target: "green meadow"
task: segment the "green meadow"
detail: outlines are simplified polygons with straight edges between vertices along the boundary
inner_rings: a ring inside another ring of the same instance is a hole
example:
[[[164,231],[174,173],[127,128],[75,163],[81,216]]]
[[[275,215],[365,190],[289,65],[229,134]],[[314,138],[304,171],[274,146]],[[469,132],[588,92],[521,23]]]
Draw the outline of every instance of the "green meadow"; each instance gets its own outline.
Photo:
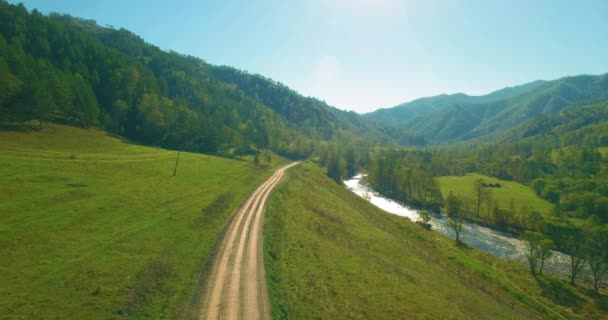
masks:
[[[201,277],[225,225],[242,200],[273,171],[258,168],[247,162],[181,152],[177,173],[173,176],[178,152],[131,144],[94,129],[87,130],[58,125],[45,124],[41,129],[34,126],[4,126],[0,132],[0,271],[2,278],[0,288],[0,312],[4,319],[60,319],[68,315],[74,319],[187,318],[197,294]],[[274,156],[274,166],[282,162]]]
[[[526,265],[500,259],[472,248],[455,245],[454,241],[400,217],[386,213],[326,177],[323,170],[307,162],[288,170],[286,179],[269,198],[264,234],[265,240],[265,261],[271,299],[273,319],[515,319],[530,317],[554,319],[602,319],[608,311],[606,295],[594,296],[589,287],[569,285],[565,279],[548,275],[535,279],[530,276]],[[420,255],[420,248],[432,254],[430,259]],[[457,272],[460,276],[455,275],[444,266]],[[469,283],[469,278],[478,279]],[[504,298],[515,304],[506,303]]]
[[[535,211],[546,212],[553,206],[549,202],[537,196],[530,187],[516,182],[502,180],[487,176],[478,174],[468,174],[465,176],[443,176],[437,178],[444,199],[451,191],[455,195],[473,201],[475,198],[474,184],[476,180],[482,179],[487,183],[495,184],[499,183],[502,187],[494,188],[488,188],[492,194],[492,199],[497,202],[498,207],[505,209],[510,209],[513,204],[518,211],[522,206],[526,206]]]
[[[473,289],[447,273],[445,269],[424,259],[405,243],[412,240],[428,246],[427,237],[432,243],[449,247],[448,254],[455,255],[451,241],[444,239],[438,240],[436,235],[404,219],[386,214],[326,177],[321,169],[310,163],[305,163],[288,171],[288,179],[271,195],[266,215],[265,236],[265,260],[271,300],[273,319],[502,319],[516,319],[519,315],[479,290]]]

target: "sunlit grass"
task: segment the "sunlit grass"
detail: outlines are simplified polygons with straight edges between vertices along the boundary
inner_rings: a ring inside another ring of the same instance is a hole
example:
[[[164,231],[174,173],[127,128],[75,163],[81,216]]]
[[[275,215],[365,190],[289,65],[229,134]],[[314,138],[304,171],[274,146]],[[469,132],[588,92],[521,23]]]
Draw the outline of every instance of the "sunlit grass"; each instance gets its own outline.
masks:
[[[455,195],[473,201],[475,197],[474,185],[476,180],[483,179],[486,183],[495,184],[500,184],[500,187],[490,188],[492,195],[492,199],[495,200],[500,208],[510,210],[513,205],[516,210],[520,210],[522,206],[526,206],[531,210],[537,210],[541,212],[547,212],[553,206],[549,202],[537,196],[530,187],[516,182],[502,180],[491,177],[478,174],[469,174],[465,176],[445,176],[437,178],[444,199],[451,192]]]
[[[301,168],[293,168],[289,180],[271,196],[267,214],[267,224],[265,228],[267,273],[269,278],[273,309],[273,318],[306,319],[322,318],[333,319],[407,319],[414,315],[419,318],[437,319],[452,318],[485,318],[504,319],[515,318],[508,310],[479,291],[471,289],[446,274],[445,270],[438,266],[430,264],[385,230],[376,227],[356,211],[363,210],[372,215],[380,214],[377,210],[324,176],[320,169],[305,163]]]
[[[605,294],[595,297],[587,286],[570,286],[565,279],[548,275],[535,279],[530,275],[526,265],[501,259],[469,247],[455,245],[454,241],[400,217],[383,212],[326,177],[322,170],[309,163],[305,163],[288,171],[288,178],[270,197],[266,216],[265,241],[267,275],[274,319],[411,319],[521,319],[523,314],[515,312],[501,300],[482,293],[478,284],[516,303],[522,309],[549,319],[603,319],[608,311]],[[435,259],[444,263],[464,275],[470,275],[482,281],[475,285],[451,275],[446,269],[421,257],[411,244],[430,252]]]
[[[199,272],[215,244],[221,229],[241,200],[269,175],[270,171],[253,167],[250,162],[231,160],[191,153],[181,152],[176,176],[173,175],[177,152],[125,143],[98,130],[86,130],[57,125],[44,125],[41,131],[0,131],[0,253],[1,257],[0,314],[8,318],[51,319],[101,319],[130,317],[143,318],[174,318],[188,312],[188,304],[197,290]],[[206,216],[201,210],[225,193],[232,195],[216,214]]]

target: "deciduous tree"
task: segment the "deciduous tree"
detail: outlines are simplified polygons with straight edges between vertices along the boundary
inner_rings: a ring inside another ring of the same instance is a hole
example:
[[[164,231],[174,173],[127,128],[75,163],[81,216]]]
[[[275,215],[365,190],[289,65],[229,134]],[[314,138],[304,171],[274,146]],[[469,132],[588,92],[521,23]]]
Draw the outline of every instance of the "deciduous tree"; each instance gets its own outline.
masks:
[[[608,228],[600,225],[595,225],[588,230],[587,237],[587,257],[589,266],[593,276],[593,283],[595,292],[598,294],[604,277],[608,271]]]
[[[447,196],[445,202],[445,211],[448,216],[449,220],[449,224],[455,234],[456,241],[460,243],[460,239],[463,228],[464,213],[462,209],[463,203],[460,199],[455,196],[451,193]]]

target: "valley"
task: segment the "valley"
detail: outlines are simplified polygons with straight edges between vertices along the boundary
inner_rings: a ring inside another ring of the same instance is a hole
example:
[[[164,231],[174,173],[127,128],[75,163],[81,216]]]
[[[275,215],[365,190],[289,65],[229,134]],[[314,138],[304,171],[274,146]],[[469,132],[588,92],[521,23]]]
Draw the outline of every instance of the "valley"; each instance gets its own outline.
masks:
[[[603,306],[604,301],[588,296],[585,288],[563,284],[560,276],[546,275],[541,279],[531,278],[525,264],[508,261],[469,247],[455,246],[452,240],[401,217],[386,213],[359,196],[327,179],[319,168],[311,164],[306,163],[288,172],[287,181],[272,194],[268,206],[265,243],[267,269],[273,318],[313,318],[321,314],[337,318],[406,318],[412,314],[423,314],[439,318],[450,317],[467,319],[472,317],[510,319],[531,318],[566,319],[601,319],[606,311]],[[549,294],[550,286],[559,287],[559,295]],[[584,312],[580,315],[571,311],[573,307]],[[431,258],[420,252],[430,252]]]
[[[605,3],[588,1],[566,6],[562,3],[506,3],[488,7],[468,1],[437,3],[392,1],[216,2],[210,1],[171,4],[150,0],[144,4],[111,0],[87,4],[26,0],[26,4],[0,0],[0,307],[1,319],[552,319],[608,319],[608,67],[601,53],[608,49],[599,31],[608,29]]]

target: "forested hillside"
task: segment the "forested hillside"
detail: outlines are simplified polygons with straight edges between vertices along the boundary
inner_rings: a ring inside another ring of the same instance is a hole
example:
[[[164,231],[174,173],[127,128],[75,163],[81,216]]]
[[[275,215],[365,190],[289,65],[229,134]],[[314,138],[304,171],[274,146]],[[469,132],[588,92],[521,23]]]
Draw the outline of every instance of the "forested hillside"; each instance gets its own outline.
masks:
[[[237,148],[246,152],[253,145],[258,148],[268,148],[286,156],[297,158],[306,156],[312,152],[315,140],[363,139],[372,142],[414,144],[424,143],[420,138],[403,134],[399,129],[388,129],[364,119],[360,116],[335,109],[317,100],[303,97],[279,83],[233,69],[212,66],[197,58],[161,50],[128,31],[101,27],[94,22],[56,14],[45,16],[34,9],[30,14],[23,5],[12,5],[0,0],[0,121],[39,120],[41,124],[50,121],[80,126],[99,126],[109,131],[143,143],[169,148],[216,154],[227,154]]]
[[[558,113],[540,116],[532,119],[506,132],[497,140],[501,143],[514,142],[528,142],[553,147],[563,147],[575,145],[584,145],[594,147],[608,146],[608,100],[603,102],[573,107]]]
[[[506,88],[484,96],[474,97],[461,94],[447,96],[447,95],[421,99],[389,109],[383,109],[364,116],[387,124],[410,129],[418,132],[425,138],[434,143],[441,143],[457,141],[482,141],[497,137],[501,133],[535,117],[556,114],[563,110],[580,105],[602,101],[608,99],[608,74],[597,76],[582,76],[568,77],[552,81],[538,81],[512,88]]]
[[[213,67],[209,69],[212,75],[222,81],[237,85],[247,96],[254,97],[280,114],[307,134],[321,139],[330,140],[338,135],[351,138],[360,137],[365,137],[369,140],[386,144],[397,143],[405,145],[424,145],[424,140],[421,136],[406,130],[379,124],[368,120],[356,113],[344,111],[328,105],[324,102],[312,97],[305,97],[279,82],[275,82],[260,75],[253,75],[237,69],[225,66]]]

